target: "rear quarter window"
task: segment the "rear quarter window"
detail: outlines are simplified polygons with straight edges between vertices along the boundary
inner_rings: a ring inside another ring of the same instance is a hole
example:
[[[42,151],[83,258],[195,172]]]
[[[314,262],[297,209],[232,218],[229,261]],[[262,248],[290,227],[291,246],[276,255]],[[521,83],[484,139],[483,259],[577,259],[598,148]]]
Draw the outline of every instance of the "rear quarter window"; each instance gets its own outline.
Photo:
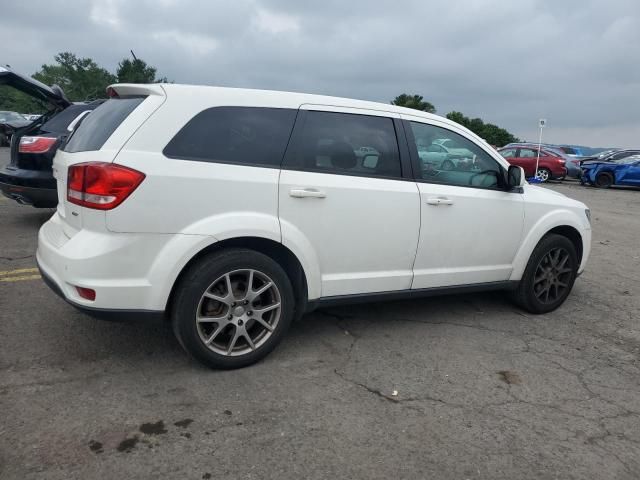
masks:
[[[126,119],[133,110],[143,102],[146,97],[137,96],[133,97],[113,98],[108,100],[97,108],[89,115],[84,118],[73,134],[72,134],[64,147],[64,151],[71,153],[86,151],[92,151],[99,150],[122,122]]]
[[[256,107],[237,107],[229,106],[210,108],[197,114],[176,134],[163,151],[165,156],[176,159],[218,163],[228,163],[272,167],[279,167],[286,149],[297,113],[295,109]]]

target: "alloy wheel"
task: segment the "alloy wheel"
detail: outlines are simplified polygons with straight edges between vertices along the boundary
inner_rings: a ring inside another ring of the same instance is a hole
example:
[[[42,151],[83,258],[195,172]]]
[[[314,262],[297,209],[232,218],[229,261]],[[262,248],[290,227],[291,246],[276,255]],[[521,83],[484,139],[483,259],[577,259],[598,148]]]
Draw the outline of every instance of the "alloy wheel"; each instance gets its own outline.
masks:
[[[570,255],[568,251],[561,247],[557,247],[550,250],[547,254],[543,256],[536,269],[533,285],[534,293],[539,302],[545,304],[550,304],[555,302],[562,297],[569,287],[573,268]]]
[[[277,326],[281,316],[281,295],[275,282],[264,273],[253,269],[231,271],[221,276],[212,283],[201,296],[195,318],[198,333],[205,346],[216,353],[227,356],[241,356],[255,351],[270,338]]]
[[[544,169],[539,169],[536,176],[540,181],[545,182],[549,180],[550,176],[550,174],[548,170]]]

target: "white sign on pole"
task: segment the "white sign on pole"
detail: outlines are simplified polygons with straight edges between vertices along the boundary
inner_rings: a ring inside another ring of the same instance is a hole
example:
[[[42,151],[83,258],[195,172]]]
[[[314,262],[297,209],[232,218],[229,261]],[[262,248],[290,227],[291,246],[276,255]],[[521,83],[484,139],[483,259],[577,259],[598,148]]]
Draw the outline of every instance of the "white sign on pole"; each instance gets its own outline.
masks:
[[[539,126],[540,128],[544,128],[546,125],[546,121],[548,120],[544,119],[540,119],[539,122]]]

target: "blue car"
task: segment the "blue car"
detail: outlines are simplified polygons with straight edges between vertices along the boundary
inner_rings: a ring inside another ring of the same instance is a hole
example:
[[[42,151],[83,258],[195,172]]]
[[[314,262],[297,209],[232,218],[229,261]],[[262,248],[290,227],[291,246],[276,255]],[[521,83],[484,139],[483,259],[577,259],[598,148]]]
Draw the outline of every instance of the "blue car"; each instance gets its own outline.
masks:
[[[628,157],[616,160],[600,161],[596,160],[583,162],[581,166],[583,171],[583,175],[580,181],[584,184],[588,184],[603,188],[607,188],[613,185],[636,186],[640,186],[640,155],[634,155]]]

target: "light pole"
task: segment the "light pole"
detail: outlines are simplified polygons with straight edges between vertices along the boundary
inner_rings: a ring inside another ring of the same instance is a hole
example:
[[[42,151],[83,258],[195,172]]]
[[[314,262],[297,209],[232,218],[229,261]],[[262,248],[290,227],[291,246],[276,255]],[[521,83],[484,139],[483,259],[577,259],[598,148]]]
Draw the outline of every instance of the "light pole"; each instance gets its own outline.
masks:
[[[535,177],[538,178],[538,171],[540,154],[542,138],[543,128],[545,127],[546,123],[546,119],[540,119],[539,122],[539,130],[540,128],[539,136],[539,140],[537,154],[536,166],[535,173]]]

